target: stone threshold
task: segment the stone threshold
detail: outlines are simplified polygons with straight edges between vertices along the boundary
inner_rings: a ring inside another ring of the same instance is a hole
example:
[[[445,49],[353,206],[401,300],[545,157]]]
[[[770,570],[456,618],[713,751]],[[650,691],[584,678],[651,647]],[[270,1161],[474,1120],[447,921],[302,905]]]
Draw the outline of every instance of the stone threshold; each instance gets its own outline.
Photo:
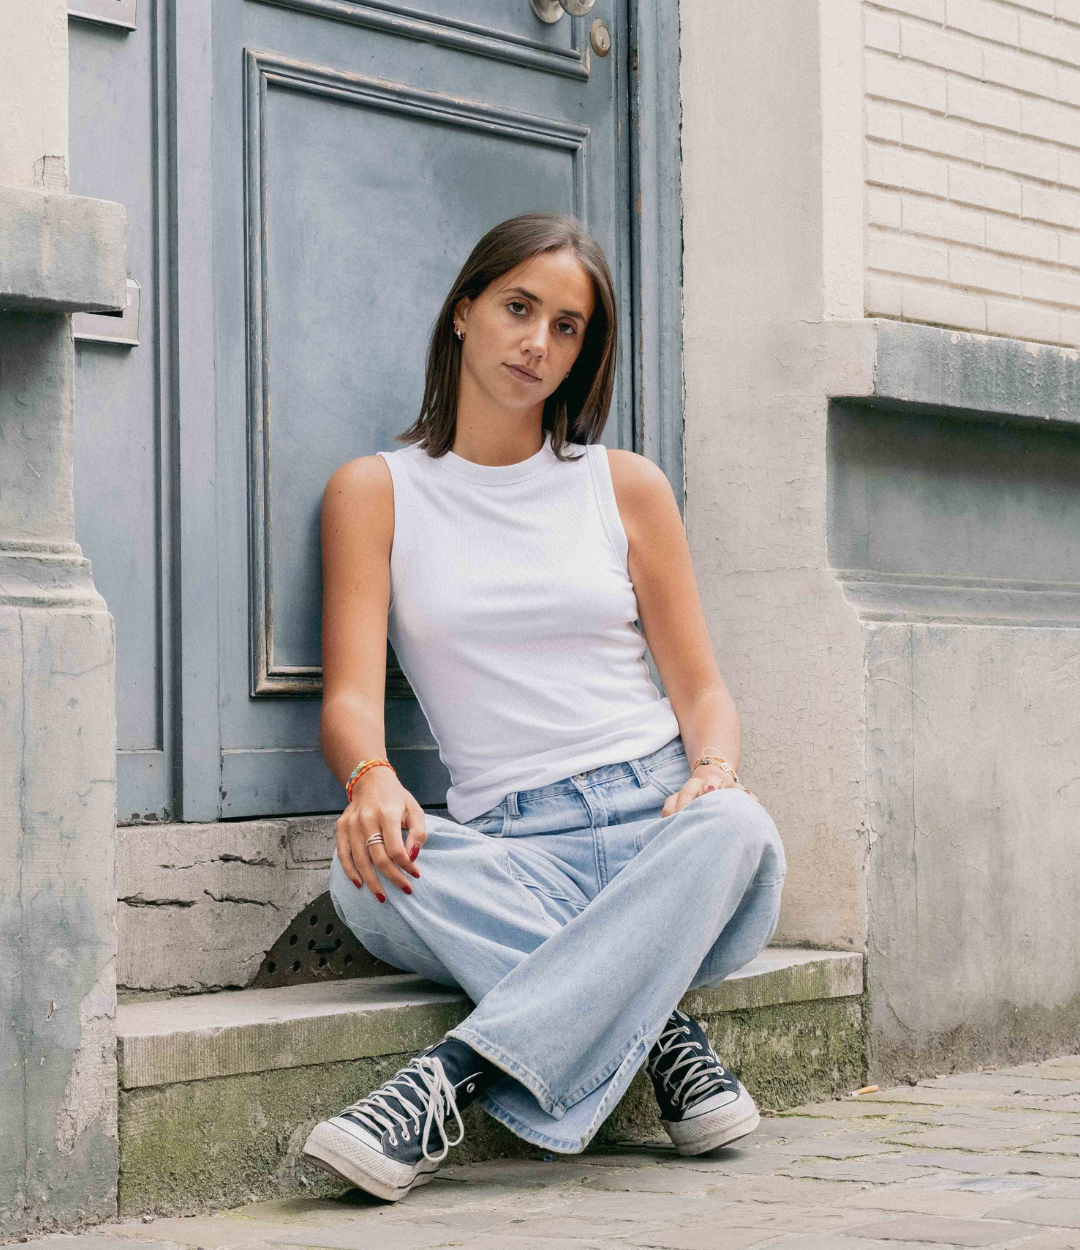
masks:
[[[317,1065],[416,1051],[436,1040],[466,1016],[471,1008],[465,995],[410,974],[268,989],[251,989],[120,1004],[117,1011],[120,1088],[128,1090]],[[863,990],[863,955],[853,952],[770,948],[716,988],[689,992],[682,1001],[685,1009],[697,1016],[856,996]]]

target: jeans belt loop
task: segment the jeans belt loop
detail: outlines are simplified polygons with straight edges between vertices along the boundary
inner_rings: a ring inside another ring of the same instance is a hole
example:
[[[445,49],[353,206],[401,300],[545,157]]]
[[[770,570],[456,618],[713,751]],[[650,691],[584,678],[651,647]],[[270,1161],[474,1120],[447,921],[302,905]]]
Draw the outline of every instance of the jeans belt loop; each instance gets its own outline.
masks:
[[[627,761],[634,773],[640,788],[650,784],[649,777],[646,771],[638,759],[634,758]]]
[[[506,797],[506,802],[507,808],[506,815],[511,819],[519,817],[520,813],[518,802],[518,792],[514,791],[509,793]]]

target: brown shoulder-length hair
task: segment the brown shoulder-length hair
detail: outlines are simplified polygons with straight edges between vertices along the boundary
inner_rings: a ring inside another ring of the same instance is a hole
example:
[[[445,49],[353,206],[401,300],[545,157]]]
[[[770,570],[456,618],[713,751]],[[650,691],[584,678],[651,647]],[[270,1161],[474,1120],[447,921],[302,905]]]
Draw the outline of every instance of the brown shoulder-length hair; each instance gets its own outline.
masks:
[[[504,221],[487,232],[474,247],[446,297],[432,329],[428,347],[424,393],[419,416],[409,429],[395,436],[398,441],[419,444],[434,459],[450,449],[455,437],[462,345],[453,332],[454,308],[463,297],[476,298],[496,279],[537,254],[564,249],[570,251],[592,278],[596,303],[584,335],[582,347],[570,374],[545,401],[542,426],[552,434],[551,447],[561,461],[575,458],[561,455],[566,442],[587,443],[598,441],[608,417],[614,386],[617,327],[615,294],[610,270],[600,244],[569,213],[531,212]]]

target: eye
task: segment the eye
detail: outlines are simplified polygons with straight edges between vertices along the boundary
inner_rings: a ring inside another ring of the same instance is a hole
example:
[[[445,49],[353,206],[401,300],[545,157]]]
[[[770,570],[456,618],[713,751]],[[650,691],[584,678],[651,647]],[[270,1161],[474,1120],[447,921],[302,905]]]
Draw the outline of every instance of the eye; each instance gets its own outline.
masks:
[[[566,321],[558,323],[559,327],[565,327],[565,329],[560,331],[570,336],[577,333],[577,327],[575,323]]]
[[[510,300],[507,305],[508,310],[517,315],[521,315],[514,312],[515,307],[520,308],[523,313],[526,309],[524,302],[520,300]]]

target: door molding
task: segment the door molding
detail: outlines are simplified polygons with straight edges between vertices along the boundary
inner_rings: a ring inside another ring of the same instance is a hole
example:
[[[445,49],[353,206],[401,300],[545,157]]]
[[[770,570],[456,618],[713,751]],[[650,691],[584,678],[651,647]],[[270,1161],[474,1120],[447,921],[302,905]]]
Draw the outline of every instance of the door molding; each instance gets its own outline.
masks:
[[[681,136],[679,5],[647,0],[629,0],[629,50],[632,288],[635,353],[633,364],[635,449],[658,464],[669,478],[681,512],[684,507],[683,429],[681,144],[671,138]]]
[[[267,311],[268,251],[264,109],[267,90],[276,87],[339,100],[348,105],[379,109],[570,151],[572,160],[574,212],[585,218],[585,168],[589,127],[483,104],[249,49],[246,53],[245,148],[245,203],[247,339],[248,346],[247,391],[250,618],[250,692],[252,697],[313,696],[322,692],[321,667],[312,665],[287,665],[276,662],[274,654],[273,548],[270,373],[271,350]]]
[[[578,79],[589,79],[590,55],[588,44],[581,39],[580,19],[573,21],[571,47],[567,49],[554,48],[539,40],[532,40],[482,25],[449,18],[440,18],[398,5],[371,0],[257,0],[257,2],[428,42],[489,58]]]
[[[221,809],[218,550],[217,515],[217,439],[215,378],[215,336],[212,222],[208,220],[208,206],[213,205],[212,56],[212,0],[185,0],[184,4],[167,6],[170,52],[167,83],[173,99],[167,115],[172,156],[169,229],[173,255],[171,341],[173,355],[172,400],[176,472],[176,554],[177,652],[173,662],[178,692],[176,720],[177,774],[181,818],[186,821],[217,820]]]

